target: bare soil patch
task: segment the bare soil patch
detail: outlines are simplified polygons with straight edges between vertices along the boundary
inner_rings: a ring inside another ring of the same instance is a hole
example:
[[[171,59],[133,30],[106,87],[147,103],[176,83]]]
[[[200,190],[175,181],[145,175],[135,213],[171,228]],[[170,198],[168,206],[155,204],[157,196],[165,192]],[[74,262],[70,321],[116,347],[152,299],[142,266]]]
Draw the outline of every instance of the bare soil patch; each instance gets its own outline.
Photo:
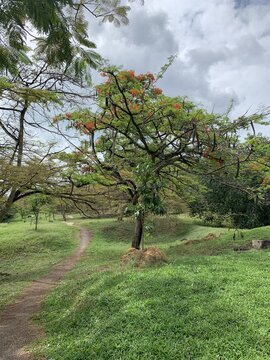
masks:
[[[195,239],[187,240],[183,243],[186,245],[191,245],[199,243],[205,241],[209,241],[218,239],[218,236],[216,234],[210,233],[208,234],[204,237],[200,239]]]

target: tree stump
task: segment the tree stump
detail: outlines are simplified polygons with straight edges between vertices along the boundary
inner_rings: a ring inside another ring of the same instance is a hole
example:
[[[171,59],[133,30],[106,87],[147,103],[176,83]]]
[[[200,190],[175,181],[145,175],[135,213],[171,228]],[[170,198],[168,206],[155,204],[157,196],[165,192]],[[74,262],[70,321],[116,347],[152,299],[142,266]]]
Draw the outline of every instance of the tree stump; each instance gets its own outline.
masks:
[[[264,249],[270,247],[270,240],[252,240],[252,247],[255,249]]]

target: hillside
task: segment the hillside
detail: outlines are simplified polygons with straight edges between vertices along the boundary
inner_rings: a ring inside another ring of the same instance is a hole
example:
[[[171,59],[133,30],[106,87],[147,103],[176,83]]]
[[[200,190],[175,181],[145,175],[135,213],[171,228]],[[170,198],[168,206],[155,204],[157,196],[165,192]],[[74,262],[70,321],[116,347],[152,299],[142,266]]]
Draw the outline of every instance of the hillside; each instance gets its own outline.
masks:
[[[129,247],[132,225],[129,221],[118,223],[113,220],[80,221],[94,232],[94,239],[87,254],[76,268],[68,275],[66,279],[45,301],[42,313],[37,320],[46,328],[47,338],[34,348],[39,360],[43,356],[56,360],[107,359],[250,359],[268,359],[270,355],[269,329],[270,319],[268,308],[270,286],[268,278],[269,251],[233,251],[234,246],[246,246],[252,238],[266,237],[269,232],[269,227],[243,231],[244,238],[233,240],[233,232],[225,229],[205,227],[187,218],[165,218],[155,220],[157,226],[148,240],[148,244],[155,244],[165,251],[169,260],[168,264],[161,267],[133,268],[124,269],[119,266],[119,258]],[[207,234],[216,234],[217,238]]]

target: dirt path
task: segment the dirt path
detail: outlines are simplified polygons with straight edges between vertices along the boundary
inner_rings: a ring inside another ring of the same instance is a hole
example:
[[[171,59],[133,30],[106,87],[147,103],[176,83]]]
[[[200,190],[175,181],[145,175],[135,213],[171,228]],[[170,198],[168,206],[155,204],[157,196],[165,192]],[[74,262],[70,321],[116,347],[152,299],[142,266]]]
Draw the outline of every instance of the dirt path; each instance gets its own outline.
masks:
[[[76,252],[60,263],[53,268],[50,274],[42,278],[31,283],[26,289],[21,298],[6,308],[1,315],[0,320],[0,360],[28,360],[32,359],[29,353],[25,352],[23,348],[39,337],[43,336],[43,331],[30,320],[40,309],[41,303],[43,299],[59,282],[66,273],[73,267],[85,250],[90,239],[90,232],[82,228],[80,231],[80,244]]]

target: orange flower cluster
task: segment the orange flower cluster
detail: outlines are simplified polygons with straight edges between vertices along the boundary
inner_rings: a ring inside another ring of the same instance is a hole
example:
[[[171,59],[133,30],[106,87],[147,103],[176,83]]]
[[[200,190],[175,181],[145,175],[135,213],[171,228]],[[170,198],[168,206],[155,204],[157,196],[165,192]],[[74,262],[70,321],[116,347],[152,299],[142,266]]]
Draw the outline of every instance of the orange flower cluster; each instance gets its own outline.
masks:
[[[127,71],[123,71],[119,72],[118,76],[120,80],[125,81],[125,80],[129,80],[133,78],[135,78],[135,74],[134,70],[131,70]]]
[[[140,105],[138,104],[134,104],[130,103],[129,105],[129,109],[132,111],[139,111],[140,109]]]
[[[154,91],[155,94],[159,95],[163,93],[162,89],[158,88],[155,88]]]
[[[175,109],[181,109],[182,107],[183,106],[179,103],[176,103],[173,105]]]
[[[250,169],[254,171],[259,171],[260,170],[260,166],[257,164],[254,163],[250,164]]]
[[[153,82],[155,79],[154,75],[151,73],[147,73],[145,74],[141,74],[137,76],[136,77],[137,80],[141,81],[145,81],[147,80]]]
[[[134,97],[137,97],[139,94],[139,90],[135,89],[131,89],[130,92]]]
[[[86,128],[87,129],[90,131],[92,131],[94,128],[94,123],[91,121],[90,121],[85,124],[84,125]]]
[[[133,70],[129,70],[128,73],[129,76],[131,77],[135,77],[135,71]]]

